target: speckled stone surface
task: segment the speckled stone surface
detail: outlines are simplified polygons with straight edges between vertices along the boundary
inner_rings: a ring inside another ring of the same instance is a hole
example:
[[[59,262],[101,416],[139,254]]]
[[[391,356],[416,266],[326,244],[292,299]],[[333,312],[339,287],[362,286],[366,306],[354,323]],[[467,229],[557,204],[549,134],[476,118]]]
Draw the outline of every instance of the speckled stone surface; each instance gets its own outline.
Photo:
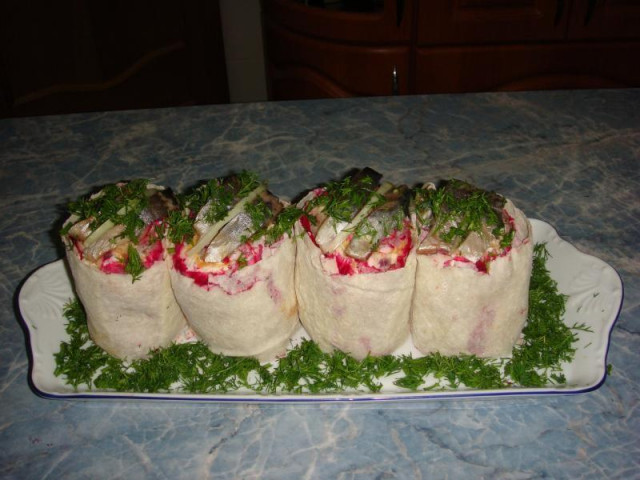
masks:
[[[0,120],[0,477],[17,479],[154,478],[366,479],[473,478],[502,479],[559,478],[640,478],[640,89],[409,97],[254,104]],[[291,197],[320,182],[339,176],[351,167],[369,165],[385,173],[391,181],[413,183],[456,176],[507,195],[529,216],[550,222],[568,242],[614,266],[625,284],[625,302],[612,335],[608,361],[614,368],[604,385],[594,392],[572,396],[522,397],[393,403],[286,405],[49,400],[34,395],[27,382],[29,362],[15,301],[20,284],[36,267],[62,257],[56,234],[65,202],[108,182],[143,176],[180,190],[201,180],[244,168],[254,169],[269,180],[274,193]]]

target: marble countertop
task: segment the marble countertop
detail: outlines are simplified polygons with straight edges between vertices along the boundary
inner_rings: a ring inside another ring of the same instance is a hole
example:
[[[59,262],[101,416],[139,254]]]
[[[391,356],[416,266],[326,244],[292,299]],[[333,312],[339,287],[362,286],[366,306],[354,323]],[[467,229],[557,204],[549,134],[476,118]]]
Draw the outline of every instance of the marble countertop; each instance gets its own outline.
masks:
[[[547,478],[640,478],[640,125],[640,90],[606,90],[450,95],[246,104],[0,120],[0,298],[0,478],[218,478],[298,479],[303,478],[370,479],[465,478],[512,479]],[[56,234],[66,203],[102,184],[141,176],[180,190],[202,180],[247,167],[267,178],[274,193],[290,197],[323,181],[338,177],[352,167],[368,165],[384,173],[390,181],[411,183],[457,177],[509,196],[528,216],[550,222],[567,241],[614,266],[625,284],[625,302],[612,334],[608,360],[613,370],[600,390],[578,395],[381,403],[277,404],[232,404],[96,400],[48,400],[36,396],[28,385],[29,360],[16,302],[20,285],[34,269],[63,256]]]

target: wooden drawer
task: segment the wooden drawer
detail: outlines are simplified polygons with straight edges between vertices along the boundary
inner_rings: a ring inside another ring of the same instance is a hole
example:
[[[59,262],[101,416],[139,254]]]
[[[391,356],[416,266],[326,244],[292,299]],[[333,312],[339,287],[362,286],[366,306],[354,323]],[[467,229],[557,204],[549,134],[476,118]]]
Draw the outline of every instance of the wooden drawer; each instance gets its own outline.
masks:
[[[375,44],[408,43],[411,37],[413,2],[409,0],[385,0],[383,9],[377,12],[365,13],[348,12],[307,6],[293,0],[262,0],[262,6],[265,17],[289,29],[305,35],[342,42],[354,42],[360,44]]]
[[[270,81],[270,98],[274,100],[282,100],[298,98],[317,98],[321,96],[336,97],[390,95],[394,93],[392,73],[395,66],[398,74],[398,94],[408,94],[408,77],[410,48],[405,46],[381,46],[371,47],[323,41],[297,34],[268,21],[265,25],[267,55]]]
[[[582,88],[630,87],[640,84],[640,67],[637,61],[640,56],[640,42],[613,42],[599,44],[587,43],[552,44],[548,45],[523,45],[492,47],[471,47],[467,46],[444,48],[417,49],[415,93],[437,93],[477,91]]]
[[[475,44],[498,43],[508,43],[547,40],[558,40],[564,37],[566,29],[570,2],[563,0],[468,0],[434,1],[418,1],[417,14],[417,45]]]
[[[573,40],[584,39],[640,39],[640,1],[634,0],[610,0],[604,1],[582,0],[575,0],[568,33],[568,38]],[[640,58],[635,61],[640,63]]]

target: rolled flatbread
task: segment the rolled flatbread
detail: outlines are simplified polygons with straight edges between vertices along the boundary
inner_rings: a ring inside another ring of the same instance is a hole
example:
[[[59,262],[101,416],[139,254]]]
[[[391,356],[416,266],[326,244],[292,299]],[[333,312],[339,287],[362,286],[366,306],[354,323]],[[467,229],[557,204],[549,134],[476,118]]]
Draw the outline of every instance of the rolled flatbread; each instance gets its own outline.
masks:
[[[214,353],[235,356],[252,356],[264,361],[284,353],[291,337],[299,327],[294,281],[296,245],[292,238],[294,217],[287,223],[288,216],[297,213],[269,192],[253,173],[244,173],[214,180],[200,187],[186,204],[184,218],[192,222],[194,237],[176,242],[170,270],[171,280],[175,295],[191,327]]]
[[[472,354],[481,357],[501,357],[510,356],[514,345],[520,336],[527,318],[529,285],[532,262],[533,246],[531,226],[524,214],[514,206],[511,201],[506,200],[504,207],[504,217],[514,231],[511,246],[495,252],[490,256],[485,255],[480,259],[463,257],[459,252],[418,254],[415,293],[413,301],[411,328],[414,345],[424,354],[438,352],[444,355]]]
[[[184,249],[175,253],[170,272],[172,284],[178,301],[186,316],[191,327],[213,352],[233,356],[252,356],[262,360],[268,360],[285,351],[291,337],[299,327],[294,282],[295,242],[287,236],[278,243],[265,248],[259,261],[236,270],[217,271],[188,266]]]
[[[95,343],[113,356],[130,360],[147,357],[150,351],[170,344],[187,324],[176,301],[170,284],[165,241],[158,234],[163,228],[165,218],[172,200],[163,187],[148,185],[146,181],[132,181],[108,186],[88,199],[94,213],[90,218],[83,218],[77,211],[67,220],[63,240],[67,248],[66,256],[72,275],[76,292],[86,312],[89,334]],[[127,234],[123,223],[125,217],[138,223]],[[121,207],[118,213],[112,212],[104,217],[107,206],[115,204]],[[133,254],[138,262],[130,268]]]
[[[408,338],[410,313],[416,267],[413,232],[410,228],[403,228],[390,234],[393,241],[386,245],[386,250],[376,252],[367,260],[356,260],[346,254],[349,243],[354,241],[350,233],[338,248],[330,252],[323,251],[319,246],[317,237],[310,231],[309,222],[303,217],[296,225],[298,252],[296,259],[296,291],[298,298],[300,320],[307,332],[323,351],[340,350],[358,359],[362,359],[368,355],[375,356],[390,354]],[[313,198],[325,194],[321,191],[315,191],[306,196],[299,205],[304,205]],[[393,242],[397,248],[389,247]]]
[[[141,275],[139,279],[133,283],[130,275],[118,273],[105,273],[93,264],[81,260],[75,252],[67,250],[67,258],[74,280],[75,289],[86,312],[88,330],[93,341],[110,354],[119,358],[132,360],[147,357],[150,350],[169,345],[186,325],[185,318],[176,301],[171,288],[166,260],[157,261]]]
[[[336,348],[360,360],[368,355],[378,356],[392,353],[409,336],[409,317],[416,265],[414,250],[408,255],[405,266],[392,271],[351,275],[340,274],[334,260],[327,259],[304,231],[297,227],[300,234],[296,264],[296,291],[299,303],[300,320],[312,339],[317,342],[323,351],[330,351]]]

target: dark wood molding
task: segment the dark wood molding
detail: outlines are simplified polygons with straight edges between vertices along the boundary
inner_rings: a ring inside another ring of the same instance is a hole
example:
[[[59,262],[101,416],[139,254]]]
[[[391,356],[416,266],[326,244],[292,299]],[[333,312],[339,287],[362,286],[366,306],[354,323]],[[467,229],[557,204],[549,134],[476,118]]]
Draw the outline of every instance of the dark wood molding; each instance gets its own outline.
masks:
[[[406,0],[408,16],[403,19],[401,27],[393,29],[398,3],[394,0],[385,0],[383,9],[374,14],[362,14],[310,7],[293,0],[263,0],[265,21],[265,39],[271,99],[293,99],[299,96],[391,95],[390,76],[394,65],[399,69],[399,94],[444,93],[524,89],[639,87],[640,80],[640,3],[623,0],[596,2],[592,0]]]
[[[50,2],[36,0],[29,2],[4,2],[0,9],[0,57],[1,61],[0,82],[4,104],[0,112],[4,116],[16,116],[143,108],[228,102],[229,98],[218,0],[191,0],[176,3],[165,0],[132,2],[96,0],[75,0],[71,2]]]

